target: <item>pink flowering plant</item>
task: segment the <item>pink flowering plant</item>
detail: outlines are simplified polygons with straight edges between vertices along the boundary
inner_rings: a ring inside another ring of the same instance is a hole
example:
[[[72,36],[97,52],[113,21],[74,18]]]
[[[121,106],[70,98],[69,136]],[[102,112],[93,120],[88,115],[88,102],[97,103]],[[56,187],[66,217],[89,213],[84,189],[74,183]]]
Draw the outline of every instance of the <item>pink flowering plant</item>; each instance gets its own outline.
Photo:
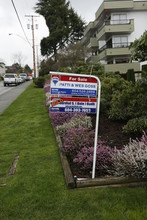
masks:
[[[62,113],[50,112],[49,115],[51,120],[54,127],[61,125],[63,125],[65,123],[69,122],[71,119],[75,114],[76,113]]]
[[[108,174],[108,170],[111,168],[112,164],[112,155],[113,149],[110,147],[105,145],[104,142],[102,142],[100,141],[97,146],[96,159],[96,175],[99,176],[105,175]],[[74,164],[76,164],[78,168],[79,168],[83,171],[87,173],[91,173],[93,164],[93,157],[94,147],[92,146],[90,147],[83,147],[77,154],[73,160]]]
[[[116,176],[124,176],[140,178],[147,178],[147,136],[145,133],[140,140],[131,140],[129,144],[124,146],[124,148],[120,150],[114,149],[116,150],[112,153],[113,169],[109,172],[112,174]]]
[[[44,85],[44,89],[45,93],[49,92],[50,90],[50,80],[46,81]]]
[[[67,134],[66,133],[69,129],[76,128],[84,128],[82,127],[90,129],[92,128],[92,124],[91,117],[86,115],[84,117],[83,114],[75,114],[71,119],[69,122],[66,122],[62,125],[57,126],[56,129],[57,133],[62,137],[63,137]]]
[[[88,128],[84,128],[82,127],[80,128],[74,128],[67,130],[66,134],[63,138],[63,142],[64,150],[65,151],[67,155],[74,156],[78,153],[78,151],[84,147],[89,147],[94,146],[94,138],[95,134],[94,130],[89,130]]]

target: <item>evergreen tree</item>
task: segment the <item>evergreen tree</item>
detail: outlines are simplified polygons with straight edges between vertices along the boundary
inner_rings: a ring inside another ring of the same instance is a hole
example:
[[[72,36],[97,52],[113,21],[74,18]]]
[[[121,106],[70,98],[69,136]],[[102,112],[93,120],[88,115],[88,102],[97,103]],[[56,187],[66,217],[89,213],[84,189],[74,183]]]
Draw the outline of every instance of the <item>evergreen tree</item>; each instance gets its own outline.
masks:
[[[62,48],[66,47],[69,43],[73,43],[81,39],[83,35],[84,25],[85,24],[82,20],[77,14],[72,7],[69,7],[69,1],[63,0],[37,0],[39,1],[36,5],[36,12],[43,16],[45,18],[49,31],[49,36],[41,40],[41,52],[43,56],[48,56],[53,55],[55,60],[56,62],[57,60],[57,51]]]
[[[135,40],[130,46],[132,53],[132,59],[137,61],[141,61],[139,62],[147,60],[147,29],[140,38]]]
[[[29,65],[27,63],[24,68],[24,72],[27,73],[32,73],[32,71]]]

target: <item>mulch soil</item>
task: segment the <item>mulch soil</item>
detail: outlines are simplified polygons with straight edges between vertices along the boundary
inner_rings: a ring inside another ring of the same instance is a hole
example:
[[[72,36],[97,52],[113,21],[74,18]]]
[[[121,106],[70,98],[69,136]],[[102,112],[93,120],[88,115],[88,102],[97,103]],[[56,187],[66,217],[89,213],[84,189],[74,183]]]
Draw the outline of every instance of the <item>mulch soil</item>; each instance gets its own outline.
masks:
[[[130,139],[136,139],[136,136],[132,136],[125,134],[122,131],[122,127],[127,123],[120,121],[114,121],[109,119],[106,115],[102,114],[100,114],[99,121],[99,129],[98,136],[100,140],[104,141],[108,145],[112,147],[122,148],[125,145],[129,143]],[[94,114],[92,117],[92,120],[93,128],[95,128],[95,122],[96,118]]]

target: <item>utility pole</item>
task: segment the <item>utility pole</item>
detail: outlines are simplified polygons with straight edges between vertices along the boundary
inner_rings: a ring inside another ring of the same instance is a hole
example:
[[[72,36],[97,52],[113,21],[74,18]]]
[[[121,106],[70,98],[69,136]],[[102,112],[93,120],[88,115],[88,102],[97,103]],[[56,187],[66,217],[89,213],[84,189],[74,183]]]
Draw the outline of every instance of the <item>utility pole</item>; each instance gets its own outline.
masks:
[[[38,49],[38,45],[36,45],[37,57],[37,68],[38,78],[39,76],[39,60]]]
[[[33,47],[32,45],[33,51],[33,62],[34,74],[34,78],[36,78],[36,67],[35,54],[35,44],[34,31],[34,17],[38,17],[40,16],[30,15],[25,15],[25,17],[31,17],[32,23],[31,27],[32,29],[32,41]]]

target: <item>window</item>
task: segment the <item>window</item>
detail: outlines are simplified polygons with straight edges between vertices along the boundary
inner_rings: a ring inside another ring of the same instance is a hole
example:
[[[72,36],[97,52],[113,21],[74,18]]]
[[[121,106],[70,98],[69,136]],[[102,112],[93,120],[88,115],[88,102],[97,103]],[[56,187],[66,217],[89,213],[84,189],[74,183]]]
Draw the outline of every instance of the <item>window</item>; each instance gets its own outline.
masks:
[[[126,36],[117,36],[113,38],[113,48],[120,47],[128,47],[128,37]]]
[[[111,24],[126,24],[127,22],[127,14],[114,14],[113,13],[112,18]]]

